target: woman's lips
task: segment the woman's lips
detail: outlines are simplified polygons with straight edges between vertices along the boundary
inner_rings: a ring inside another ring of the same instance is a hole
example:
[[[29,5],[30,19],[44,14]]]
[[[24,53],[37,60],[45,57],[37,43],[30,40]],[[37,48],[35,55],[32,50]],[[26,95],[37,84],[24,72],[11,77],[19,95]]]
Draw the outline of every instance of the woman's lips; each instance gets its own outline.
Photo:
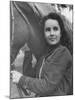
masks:
[[[48,38],[49,40],[53,41],[57,38]]]

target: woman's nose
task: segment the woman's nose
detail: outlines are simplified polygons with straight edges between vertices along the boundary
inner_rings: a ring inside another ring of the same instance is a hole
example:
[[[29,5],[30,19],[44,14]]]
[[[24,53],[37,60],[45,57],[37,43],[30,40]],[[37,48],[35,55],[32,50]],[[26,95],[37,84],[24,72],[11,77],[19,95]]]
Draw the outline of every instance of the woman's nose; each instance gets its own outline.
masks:
[[[54,35],[54,31],[52,30],[51,29],[50,35],[53,36]]]

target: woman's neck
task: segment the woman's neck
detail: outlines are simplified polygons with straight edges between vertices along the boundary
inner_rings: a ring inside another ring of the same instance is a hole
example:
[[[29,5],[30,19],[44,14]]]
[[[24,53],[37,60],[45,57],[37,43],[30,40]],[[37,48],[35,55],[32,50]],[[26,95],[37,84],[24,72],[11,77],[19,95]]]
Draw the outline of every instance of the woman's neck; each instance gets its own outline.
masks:
[[[49,45],[46,49],[45,54],[51,53],[53,51],[61,44],[59,43],[55,45]]]

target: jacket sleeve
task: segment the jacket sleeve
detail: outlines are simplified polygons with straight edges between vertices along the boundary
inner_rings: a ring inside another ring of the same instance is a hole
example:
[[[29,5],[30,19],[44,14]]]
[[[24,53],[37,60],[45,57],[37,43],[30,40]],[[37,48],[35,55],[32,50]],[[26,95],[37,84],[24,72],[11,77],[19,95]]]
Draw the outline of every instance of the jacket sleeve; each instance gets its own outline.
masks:
[[[44,73],[43,78],[39,79],[37,78],[33,78],[25,76],[22,76],[19,82],[19,84],[23,87],[27,86],[25,87],[27,88],[33,92],[37,94],[43,94],[49,91],[50,92],[51,92],[56,88],[58,84],[61,80],[65,71],[66,67],[69,61],[70,63],[71,59],[71,56],[69,52],[67,51],[64,50],[66,49],[61,49],[57,51],[52,57],[48,57],[48,58],[45,63],[43,67],[43,70],[42,70]]]

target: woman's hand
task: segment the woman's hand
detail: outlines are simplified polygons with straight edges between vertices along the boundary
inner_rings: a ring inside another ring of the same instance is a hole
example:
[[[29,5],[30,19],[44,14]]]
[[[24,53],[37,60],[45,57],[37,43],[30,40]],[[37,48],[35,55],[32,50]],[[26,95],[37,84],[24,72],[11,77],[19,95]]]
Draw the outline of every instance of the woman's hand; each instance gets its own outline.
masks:
[[[16,83],[16,85],[19,81],[22,75],[20,72],[13,70],[15,71],[11,71],[11,74],[13,75],[11,75],[13,83]]]

